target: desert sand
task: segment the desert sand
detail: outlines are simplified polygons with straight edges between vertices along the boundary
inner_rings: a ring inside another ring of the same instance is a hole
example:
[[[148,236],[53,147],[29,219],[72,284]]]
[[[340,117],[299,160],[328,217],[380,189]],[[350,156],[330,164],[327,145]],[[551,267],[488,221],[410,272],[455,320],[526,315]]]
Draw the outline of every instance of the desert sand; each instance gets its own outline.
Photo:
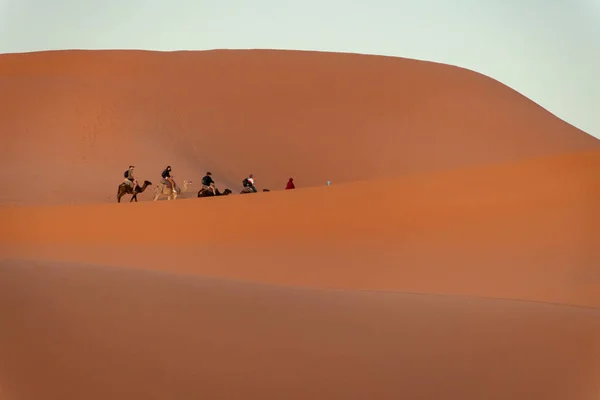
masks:
[[[564,122],[514,90],[486,76],[453,66],[400,58],[311,52],[253,50],[163,53],[136,51],[63,51],[0,55],[0,141],[4,150],[0,170],[5,186],[0,198],[0,394],[1,399],[165,399],[169,398],[320,399],[599,399],[600,388],[600,141]],[[169,163],[177,181],[192,180],[192,190],[174,201],[152,201],[153,187],[138,196],[139,203],[116,203],[116,189],[130,163],[136,166],[138,179],[158,183],[161,170]],[[210,169],[219,189],[231,188],[233,196],[196,199],[202,175]],[[240,196],[241,181],[249,172],[255,175],[258,188],[272,191]],[[283,191],[288,178],[294,177],[296,190]]]

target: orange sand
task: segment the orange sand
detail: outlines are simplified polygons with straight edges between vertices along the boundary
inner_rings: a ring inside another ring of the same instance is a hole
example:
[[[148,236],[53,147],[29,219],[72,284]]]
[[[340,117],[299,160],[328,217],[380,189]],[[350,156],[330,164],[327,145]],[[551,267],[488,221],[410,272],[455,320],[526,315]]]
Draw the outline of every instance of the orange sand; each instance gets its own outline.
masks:
[[[0,328],[0,361],[0,399],[226,398],[263,399],[411,398],[418,399],[599,399],[600,384],[600,141],[560,120],[516,92],[485,76],[447,65],[373,56],[263,50],[161,53],[132,51],[50,52],[0,56],[0,127],[4,152],[0,173],[7,184],[0,198]],[[169,163],[177,180],[191,179],[196,189],[175,201],[152,202],[152,188],[139,196],[139,204],[116,204],[115,193],[125,167],[135,163],[140,178],[158,182],[161,169]],[[204,171],[212,171],[219,188],[240,191],[242,177],[254,172],[259,188],[271,188],[271,193],[199,199],[195,195]],[[291,175],[299,189],[281,191]]]
[[[369,56],[282,51],[221,51],[164,53],[129,51],[76,51],[32,53],[0,56],[0,74],[3,78],[0,102],[3,162],[12,167],[0,169],[0,179],[14,189],[1,192],[0,202],[15,204],[50,204],[112,202],[125,167],[135,164],[140,178],[156,182],[163,168],[169,163],[177,180],[193,180],[197,190],[204,172],[209,169],[220,186],[238,190],[245,175],[254,172],[259,188],[282,189],[291,175],[299,187],[391,177],[401,174],[515,160],[600,147],[600,141],[555,117],[511,89],[484,76],[460,68],[419,61]],[[17,190],[26,181],[31,190]]]

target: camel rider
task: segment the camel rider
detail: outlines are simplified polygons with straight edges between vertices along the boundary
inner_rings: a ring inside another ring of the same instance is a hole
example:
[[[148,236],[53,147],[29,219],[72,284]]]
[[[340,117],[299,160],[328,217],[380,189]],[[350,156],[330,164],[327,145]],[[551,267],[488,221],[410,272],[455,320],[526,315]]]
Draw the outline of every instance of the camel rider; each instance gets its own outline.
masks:
[[[257,192],[257,190],[255,186],[255,183],[253,178],[253,174],[249,174],[248,177],[243,180],[243,186],[246,187],[250,188],[253,192]]]
[[[132,186],[132,190],[136,190],[135,189],[137,186],[137,181],[134,176],[134,166],[130,165],[128,169],[125,171],[124,175],[126,179],[126,182],[130,183]]]
[[[212,191],[213,195],[216,195],[216,191],[214,179],[213,181],[211,172],[207,172],[205,176],[202,179],[202,188],[203,190]]]
[[[175,192],[176,194],[175,183],[173,179],[170,174],[171,170],[171,166],[167,166],[163,171],[161,175],[163,179],[164,180],[170,182],[172,186],[172,190],[174,194]]]

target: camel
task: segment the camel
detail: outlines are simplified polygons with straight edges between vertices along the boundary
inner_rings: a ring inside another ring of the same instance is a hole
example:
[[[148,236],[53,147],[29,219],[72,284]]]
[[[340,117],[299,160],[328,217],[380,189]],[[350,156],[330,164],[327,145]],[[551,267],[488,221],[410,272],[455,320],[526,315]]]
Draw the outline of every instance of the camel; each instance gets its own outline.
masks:
[[[240,193],[241,194],[256,193],[249,187],[244,187]],[[262,192],[270,192],[270,190],[265,188],[265,189],[262,190]]]
[[[122,197],[126,194],[131,194],[132,196],[130,202],[134,201],[137,202],[137,194],[144,192],[146,188],[153,184],[149,181],[145,180],[143,185],[141,188],[138,183],[134,189],[132,185],[131,181],[127,180],[127,181],[121,183],[118,187],[117,196],[117,200],[119,204]]]
[[[225,189],[222,193],[217,189],[215,187],[215,190],[216,194],[213,194],[213,192],[209,190],[203,189],[201,189],[198,193],[197,197],[204,197],[223,196],[228,195],[232,193],[233,192],[229,189]]]
[[[163,195],[167,197],[167,200],[175,200],[178,196],[180,194],[187,192],[188,189],[192,182],[190,181],[184,180],[182,189],[175,183],[175,188],[176,192],[174,193],[167,185],[162,182],[156,185],[155,190],[155,194],[154,201],[157,201],[159,197]]]

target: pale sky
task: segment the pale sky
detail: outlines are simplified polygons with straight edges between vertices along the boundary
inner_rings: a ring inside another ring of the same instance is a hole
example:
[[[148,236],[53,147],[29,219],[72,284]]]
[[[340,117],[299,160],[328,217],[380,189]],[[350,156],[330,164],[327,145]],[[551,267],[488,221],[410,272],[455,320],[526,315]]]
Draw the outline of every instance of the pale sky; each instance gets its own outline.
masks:
[[[0,53],[21,52],[55,49],[117,49],[186,50],[267,48],[336,51],[399,56],[454,64],[486,74],[517,90],[568,122],[600,139],[600,0],[372,0],[368,1],[332,0],[0,0]]]

